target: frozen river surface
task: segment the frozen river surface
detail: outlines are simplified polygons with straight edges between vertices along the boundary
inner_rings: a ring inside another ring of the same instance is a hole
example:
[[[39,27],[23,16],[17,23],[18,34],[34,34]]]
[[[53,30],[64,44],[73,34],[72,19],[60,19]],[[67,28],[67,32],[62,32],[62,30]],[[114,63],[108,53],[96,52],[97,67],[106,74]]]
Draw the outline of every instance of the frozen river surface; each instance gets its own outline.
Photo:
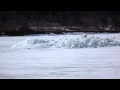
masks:
[[[67,34],[65,35],[50,35],[30,36],[26,36],[10,37],[6,36],[4,37],[0,37],[0,79],[120,79],[120,46],[107,47],[89,48],[40,48],[11,48],[11,46],[25,40],[25,39],[30,38],[37,38],[54,39],[71,38],[81,35],[79,34],[75,34],[77,35],[71,34]],[[119,39],[120,38],[120,34],[119,33],[113,34],[109,34],[105,33],[107,34],[89,34],[86,36],[95,36],[103,38],[108,37],[106,38],[110,38],[115,37]]]

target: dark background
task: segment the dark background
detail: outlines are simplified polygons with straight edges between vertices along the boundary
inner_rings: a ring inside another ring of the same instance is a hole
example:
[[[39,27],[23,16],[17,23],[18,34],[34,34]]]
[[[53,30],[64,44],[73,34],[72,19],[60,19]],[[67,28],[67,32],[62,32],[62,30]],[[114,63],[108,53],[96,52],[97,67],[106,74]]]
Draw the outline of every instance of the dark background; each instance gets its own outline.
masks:
[[[120,30],[120,11],[0,11],[0,31],[1,35],[5,34],[10,35],[21,35],[30,34],[47,33],[59,33],[57,34],[64,32],[101,32],[119,32]]]

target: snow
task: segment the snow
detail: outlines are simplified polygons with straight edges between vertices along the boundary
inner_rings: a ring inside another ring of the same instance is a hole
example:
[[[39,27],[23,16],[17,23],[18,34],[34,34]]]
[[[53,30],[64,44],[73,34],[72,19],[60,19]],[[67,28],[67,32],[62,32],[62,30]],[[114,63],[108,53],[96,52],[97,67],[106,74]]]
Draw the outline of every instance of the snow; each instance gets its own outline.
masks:
[[[48,45],[48,47],[44,46],[44,45],[53,43],[56,41],[60,44],[59,39],[61,42],[65,41],[66,37],[68,39],[67,42],[71,41],[69,40],[75,40],[71,42],[76,43],[75,39],[80,38],[78,39],[82,40],[81,38],[85,39],[85,40],[90,39],[101,40],[101,38],[104,42],[105,40],[109,39],[118,44],[120,35],[119,33],[112,34],[108,34],[106,33],[104,34],[87,34],[86,38],[84,37],[86,34],[76,34],[56,35],[48,35],[32,36],[4,37],[0,37],[0,78],[3,79],[36,79],[38,78],[47,79],[75,79],[119,79],[120,77],[120,46],[109,46],[94,48],[95,47],[85,48],[87,47],[81,48],[71,48],[71,49],[63,47],[63,46],[59,48],[54,46],[58,44],[50,45],[52,46]],[[24,43],[28,41],[32,41],[26,44]],[[25,45],[27,48],[30,47],[30,48],[26,50]],[[12,49],[11,46],[15,46]],[[111,43],[109,41],[109,40],[107,42]],[[22,44],[21,45],[21,46],[18,45]]]
[[[57,39],[53,39],[37,38],[29,38],[25,40],[20,42],[21,43],[15,44],[11,47],[14,48],[30,48],[28,49],[33,48],[49,48],[53,47],[60,48],[92,48],[105,47],[118,46],[119,48],[120,44],[120,38],[113,37],[109,38],[102,38],[94,36],[91,36],[87,37],[87,34],[82,34],[84,35],[75,36],[71,38],[70,37]]]

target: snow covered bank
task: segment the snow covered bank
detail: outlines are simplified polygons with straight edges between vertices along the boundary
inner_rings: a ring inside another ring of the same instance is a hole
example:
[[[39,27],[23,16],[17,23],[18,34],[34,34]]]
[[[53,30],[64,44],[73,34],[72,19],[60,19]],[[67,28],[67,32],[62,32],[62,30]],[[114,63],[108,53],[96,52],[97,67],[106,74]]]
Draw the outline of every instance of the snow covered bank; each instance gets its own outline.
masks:
[[[12,48],[30,48],[28,49],[33,48],[93,48],[104,47],[119,46],[120,46],[120,38],[113,37],[111,38],[102,38],[94,36],[89,36],[89,37],[86,35],[82,35],[80,36],[76,36],[69,38],[63,38],[55,39],[35,38],[29,38],[23,41],[22,41],[19,43],[12,45],[11,49]]]

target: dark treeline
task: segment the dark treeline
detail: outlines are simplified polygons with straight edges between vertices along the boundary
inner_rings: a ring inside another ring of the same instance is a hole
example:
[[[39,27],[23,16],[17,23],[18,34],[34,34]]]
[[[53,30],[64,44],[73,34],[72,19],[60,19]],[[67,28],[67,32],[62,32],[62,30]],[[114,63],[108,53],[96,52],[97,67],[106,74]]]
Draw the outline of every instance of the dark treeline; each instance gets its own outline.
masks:
[[[4,34],[4,32],[6,33],[11,32],[11,34],[17,34],[19,35],[20,33],[24,34],[28,34],[37,33],[41,31],[42,31],[41,33],[45,32],[45,33],[49,31],[54,32],[57,30],[58,32],[65,31],[101,31],[110,31],[115,32],[113,31],[119,32],[120,30],[120,11],[0,11],[0,33]]]

